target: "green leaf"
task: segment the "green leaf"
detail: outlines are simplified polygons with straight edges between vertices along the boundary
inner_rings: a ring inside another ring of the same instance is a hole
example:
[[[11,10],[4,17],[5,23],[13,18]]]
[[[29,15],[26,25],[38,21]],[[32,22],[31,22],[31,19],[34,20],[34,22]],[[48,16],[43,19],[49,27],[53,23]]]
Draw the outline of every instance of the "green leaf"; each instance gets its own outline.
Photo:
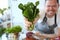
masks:
[[[7,8],[3,8],[3,11],[7,10]]]
[[[0,9],[0,12],[3,16],[3,13],[6,9],[7,11],[7,8],[2,8],[4,9]]]
[[[22,3],[21,2],[18,6],[19,9],[24,10],[25,9]]]
[[[38,1],[35,3],[37,7],[39,5],[39,1]]]

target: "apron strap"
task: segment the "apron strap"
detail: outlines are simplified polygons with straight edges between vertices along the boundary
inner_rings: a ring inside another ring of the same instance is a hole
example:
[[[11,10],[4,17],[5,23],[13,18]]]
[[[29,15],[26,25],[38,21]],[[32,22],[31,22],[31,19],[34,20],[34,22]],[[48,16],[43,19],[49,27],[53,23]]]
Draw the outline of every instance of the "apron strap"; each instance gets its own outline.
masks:
[[[55,14],[55,24],[57,24],[57,14]]]
[[[45,13],[45,17],[43,18],[43,22],[47,22],[47,18]],[[56,21],[57,17],[57,14],[55,14],[55,18],[54,21],[55,19],[55,24],[57,24],[57,19]]]
[[[46,13],[45,15],[42,22],[47,22],[47,20]]]

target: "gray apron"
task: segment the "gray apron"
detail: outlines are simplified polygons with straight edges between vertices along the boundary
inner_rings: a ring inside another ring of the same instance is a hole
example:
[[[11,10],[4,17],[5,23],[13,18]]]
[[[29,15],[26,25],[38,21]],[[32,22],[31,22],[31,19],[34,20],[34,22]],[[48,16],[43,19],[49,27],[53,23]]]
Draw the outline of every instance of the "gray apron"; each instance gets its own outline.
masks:
[[[43,20],[41,23],[37,23],[35,26],[35,30],[41,32],[39,33],[48,34],[53,34],[54,32],[54,28],[57,27],[56,18],[56,13],[55,16],[55,23],[52,25],[50,27],[47,23],[47,18],[45,14],[45,18],[44,16]]]

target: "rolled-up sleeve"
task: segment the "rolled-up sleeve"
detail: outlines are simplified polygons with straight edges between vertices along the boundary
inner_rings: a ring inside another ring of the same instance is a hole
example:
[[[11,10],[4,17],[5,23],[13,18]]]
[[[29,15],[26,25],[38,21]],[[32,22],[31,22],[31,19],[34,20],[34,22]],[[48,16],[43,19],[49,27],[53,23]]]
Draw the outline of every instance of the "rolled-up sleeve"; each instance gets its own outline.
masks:
[[[55,33],[57,37],[60,36],[60,27],[56,27],[54,30]]]

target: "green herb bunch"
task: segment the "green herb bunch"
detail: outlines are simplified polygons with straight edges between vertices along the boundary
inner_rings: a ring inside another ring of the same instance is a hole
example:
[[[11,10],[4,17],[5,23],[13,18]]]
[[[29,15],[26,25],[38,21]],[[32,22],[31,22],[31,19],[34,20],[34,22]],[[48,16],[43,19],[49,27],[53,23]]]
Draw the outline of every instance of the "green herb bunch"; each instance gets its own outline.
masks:
[[[28,2],[28,3],[23,5],[21,2],[18,6],[18,8],[22,10],[22,13],[24,17],[28,19],[28,21],[32,22],[33,26],[32,24],[31,27],[30,26],[29,30],[33,30],[34,26],[33,22],[38,15],[39,17],[39,9],[36,7],[39,5],[39,1],[37,1],[37,3],[36,1],[34,5],[32,2]]]
[[[5,32],[8,33],[18,33],[22,31],[22,27],[18,25],[19,26],[14,26],[10,28],[6,28]]]

